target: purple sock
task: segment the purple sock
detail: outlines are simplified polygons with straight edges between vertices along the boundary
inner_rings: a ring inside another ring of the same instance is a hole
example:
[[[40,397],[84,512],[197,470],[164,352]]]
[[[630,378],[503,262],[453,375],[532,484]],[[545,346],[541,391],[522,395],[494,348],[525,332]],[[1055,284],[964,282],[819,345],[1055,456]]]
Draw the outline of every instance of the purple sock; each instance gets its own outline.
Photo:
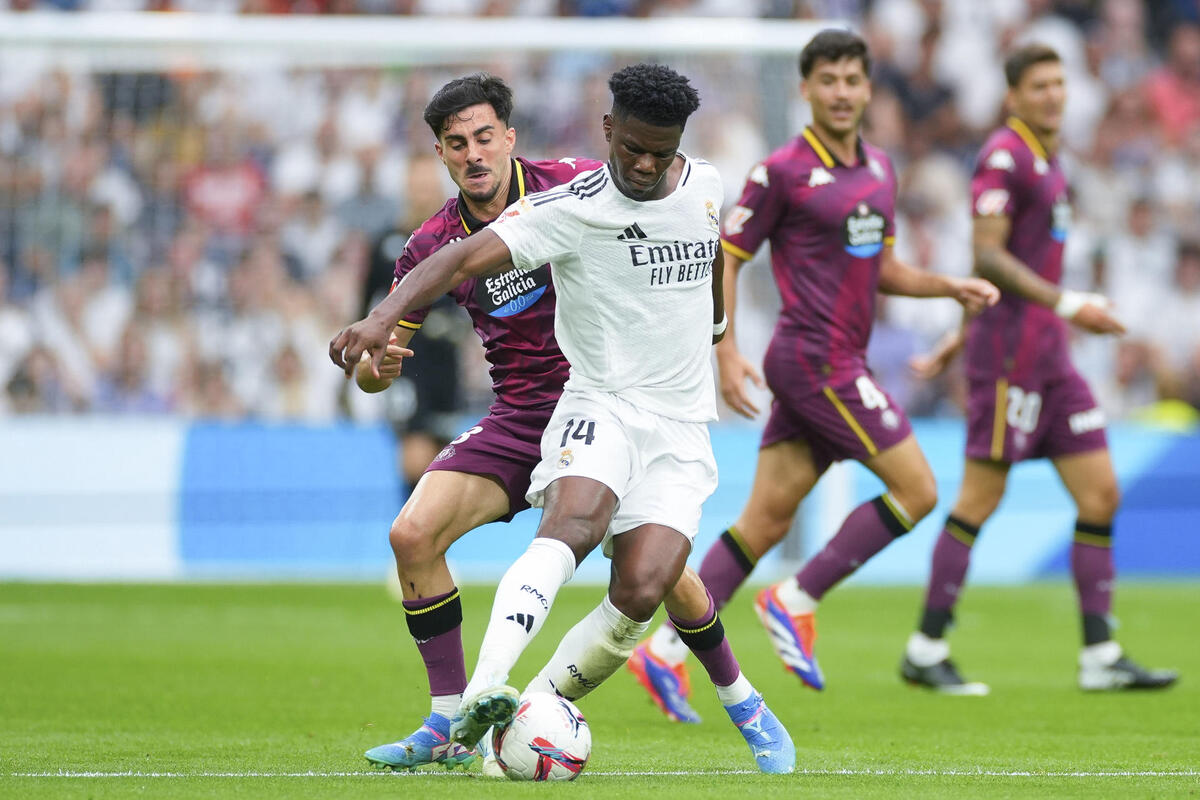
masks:
[[[942,639],[950,621],[968,569],[972,547],[980,529],[952,516],[947,519],[934,547],[924,612],[920,626],[921,632],[933,639]]]
[[[717,611],[723,608],[753,570],[756,562],[734,527],[730,526],[709,549],[705,555],[699,571],[700,578],[709,591]]]
[[[461,634],[462,609],[459,593],[456,588],[448,593],[414,601],[403,601],[407,624],[425,664],[429,683],[431,696],[461,694],[467,686],[467,678]]]
[[[704,616],[696,620],[684,620],[669,614],[669,618],[679,636],[705,668],[713,684],[720,687],[732,685],[740,674],[740,667],[733,653],[716,610],[714,599],[710,592],[708,610]]]
[[[1111,612],[1111,600],[1115,576],[1111,544],[1112,540],[1111,525],[1094,525],[1081,522],[1077,524],[1071,551],[1071,567],[1078,594],[1080,609],[1083,614],[1106,616]]]
[[[802,569],[796,576],[800,588],[816,600],[820,600],[827,591],[898,537],[907,531],[908,527],[888,506],[881,495],[857,507],[850,513],[837,533]]]

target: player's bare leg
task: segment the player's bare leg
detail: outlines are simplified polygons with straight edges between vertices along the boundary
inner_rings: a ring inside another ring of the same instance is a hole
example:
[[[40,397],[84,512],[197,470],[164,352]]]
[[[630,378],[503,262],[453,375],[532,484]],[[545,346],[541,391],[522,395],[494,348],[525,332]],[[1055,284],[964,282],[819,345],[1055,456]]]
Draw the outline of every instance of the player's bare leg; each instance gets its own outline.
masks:
[[[482,642],[477,666],[465,690],[463,702],[452,719],[451,737],[462,745],[475,746],[489,726],[509,724],[520,694],[507,683],[509,673],[521,653],[541,628],[559,590],[573,575],[576,565],[602,541],[617,506],[617,496],[602,482],[579,476],[567,476],[552,481],[545,490],[544,510],[536,537],[524,554],[509,567],[497,588],[488,627]],[[619,610],[605,608],[611,621],[618,621]]]
[[[736,523],[730,526],[708,550],[699,569],[699,579],[711,594],[716,610],[720,611],[747,578],[759,558],[782,540],[790,529],[799,504],[815,485],[820,476],[807,443],[795,440],[778,442],[759,451],[752,491],[746,505]],[[669,711],[675,693],[681,695],[686,707],[689,684],[684,664],[690,651],[678,636],[673,625],[665,621],[650,639],[636,649],[631,665],[654,700],[672,718],[687,722],[686,714]],[[647,663],[652,669],[639,669]]]
[[[425,663],[432,699],[431,713],[419,728],[403,740],[370,749],[365,756],[376,766],[409,769],[429,763],[443,764],[449,768],[472,761],[471,751],[449,741],[450,718],[460,703],[466,683],[466,670],[461,636],[462,604],[444,558],[449,546],[467,532],[508,513],[508,495],[492,478],[450,471],[432,471],[425,474],[391,526],[390,538],[400,580],[407,624]]]
[[[666,600],[672,620],[686,643],[705,667],[726,710],[750,746],[760,770],[770,773],[792,772],[796,754],[789,735],[740,670],[708,592],[696,574],[684,567],[692,546],[687,537],[670,527],[647,523],[613,537],[609,592],[602,604],[566,634],[549,663],[529,687],[533,690],[554,691],[574,700],[590,692],[623,665],[658,607]]]
[[[996,509],[1004,495],[1010,464],[969,458],[965,463],[963,478],[958,498],[935,544],[924,608],[918,630],[910,636],[900,670],[902,678],[910,684],[928,687],[942,693],[960,695],[982,695],[988,692],[986,684],[964,681],[950,657],[950,649],[945,637],[967,573],[972,548],[981,527]]]
[[[794,576],[763,590],[756,599],[756,609],[781,660],[805,685],[818,690],[824,687],[823,676],[815,658],[814,648],[816,636],[815,613],[817,605],[828,591],[898,537],[906,533],[935,506],[937,497],[933,474],[915,438],[910,434],[893,446],[862,462],[884,482],[887,492],[853,509],[835,536]]]
[[[1109,623],[1115,579],[1112,552],[1112,522],[1120,501],[1120,494],[1108,449],[1100,449],[1054,459],[1054,465],[1078,510],[1070,562],[1079,600],[1083,631],[1083,647],[1079,659],[1079,686],[1086,690],[1147,689],[1166,688],[1177,680],[1177,673],[1171,670],[1148,670],[1125,657],[1119,644],[1112,639]]]

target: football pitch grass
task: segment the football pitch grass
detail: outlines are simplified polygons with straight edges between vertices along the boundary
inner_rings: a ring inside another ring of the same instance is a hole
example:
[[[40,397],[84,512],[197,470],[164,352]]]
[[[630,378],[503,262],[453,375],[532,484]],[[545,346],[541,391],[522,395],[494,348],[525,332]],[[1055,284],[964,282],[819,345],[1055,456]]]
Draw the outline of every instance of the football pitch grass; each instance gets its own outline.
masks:
[[[1184,673],[1180,684],[1165,693],[1085,695],[1073,685],[1078,637],[1073,592],[1065,581],[1017,588],[970,587],[960,610],[954,653],[967,677],[991,683],[990,697],[942,697],[902,685],[896,673],[901,650],[918,612],[921,589],[847,587],[834,591],[821,607],[818,651],[829,685],[823,694],[803,689],[776,661],[752,611],[752,591],[738,595],[722,617],[745,671],[789,728],[798,748],[797,775],[759,776],[745,744],[726,718],[700,668],[692,666],[695,703],[705,722],[691,727],[667,722],[624,669],[580,705],[593,729],[593,757],[580,780],[554,788],[445,772],[397,774],[369,770],[361,752],[409,733],[429,709],[425,676],[398,605],[380,585],[0,585],[0,798],[195,798],[522,797],[560,792],[573,797],[1121,797],[1200,797],[1200,588],[1195,583],[1125,584],[1118,590],[1119,636],[1129,653],[1149,666],[1175,666]],[[599,601],[603,588],[569,586],[562,591],[546,626],[513,672],[518,687],[548,658],[560,635]],[[464,635],[469,664],[473,662],[491,602],[491,587],[466,587]]]

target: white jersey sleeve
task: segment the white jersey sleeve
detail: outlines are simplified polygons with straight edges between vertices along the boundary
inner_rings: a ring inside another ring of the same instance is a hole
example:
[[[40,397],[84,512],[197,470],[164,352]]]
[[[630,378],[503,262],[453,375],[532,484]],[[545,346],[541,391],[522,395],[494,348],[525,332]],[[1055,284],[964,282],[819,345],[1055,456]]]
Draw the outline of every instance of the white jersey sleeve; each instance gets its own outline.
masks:
[[[489,226],[504,242],[510,251],[513,265],[519,269],[532,270],[546,263],[561,263],[566,255],[578,252],[583,230],[572,218],[573,203],[558,202],[569,197],[569,187],[565,186],[526,196],[513,203]]]

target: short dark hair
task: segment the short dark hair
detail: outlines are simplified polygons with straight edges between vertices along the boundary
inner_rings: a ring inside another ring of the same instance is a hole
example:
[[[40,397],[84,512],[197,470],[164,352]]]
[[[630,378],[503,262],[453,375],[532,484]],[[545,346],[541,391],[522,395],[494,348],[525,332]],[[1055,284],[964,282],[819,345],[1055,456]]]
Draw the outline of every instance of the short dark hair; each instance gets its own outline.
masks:
[[[656,64],[641,63],[623,68],[612,75],[609,80],[609,87],[613,96],[613,113],[621,118],[632,116],[651,125],[666,127],[677,125],[682,128],[688,118],[699,106],[699,95],[686,78],[668,67]]]
[[[1005,61],[1004,68],[1008,88],[1014,88],[1018,86],[1026,71],[1033,66],[1040,63],[1054,62],[1059,63],[1061,59],[1057,52],[1050,47],[1042,44],[1029,44],[1018,49],[1011,53]]]
[[[451,116],[473,105],[488,104],[492,107],[498,119],[508,126],[513,107],[513,94],[511,88],[500,78],[483,72],[450,81],[437,91],[424,110],[423,119],[429,125],[436,137],[440,138]]]
[[[839,61],[844,58],[856,58],[860,60],[865,73],[869,76],[871,69],[871,60],[866,40],[851,31],[840,29],[826,29],[817,33],[806,45],[800,53],[799,64],[801,76],[807,80],[818,60]]]

